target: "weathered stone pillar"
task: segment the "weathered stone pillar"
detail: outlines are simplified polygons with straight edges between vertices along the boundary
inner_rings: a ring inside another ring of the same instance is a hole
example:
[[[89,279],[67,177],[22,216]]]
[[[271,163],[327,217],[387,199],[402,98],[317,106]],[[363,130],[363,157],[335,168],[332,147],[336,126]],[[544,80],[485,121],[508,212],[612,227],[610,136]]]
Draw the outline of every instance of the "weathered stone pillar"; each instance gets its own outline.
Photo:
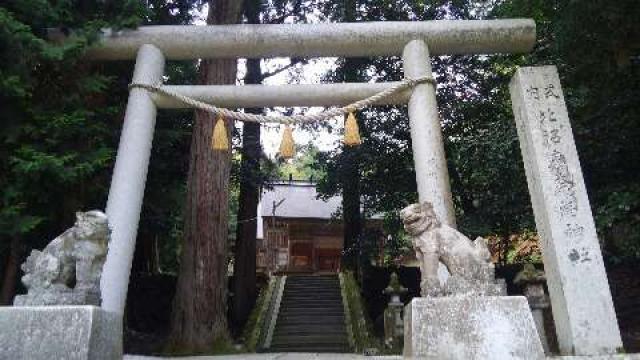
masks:
[[[435,85],[430,83],[418,84],[414,89],[408,103],[408,109],[413,153],[416,175],[417,188],[420,202],[428,201],[432,203],[437,216],[441,221],[450,226],[455,227],[455,217],[453,206],[441,127],[436,100]],[[403,53],[403,60],[405,76],[411,78],[416,78],[432,74],[429,49],[423,40],[412,40],[405,47]]]
[[[388,348],[397,349],[402,344],[402,340],[404,336],[404,324],[402,316],[404,305],[400,297],[407,293],[408,289],[402,286],[396,272],[391,273],[389,284],[382,293],[389,296],[389,301],[387,307],[384,312],[384,343]]]
[[[101,279],[102,307],[108,311],[122,314],[124,311],[131,267],[135,248],[135,244],[151,149],[156,117],[156,107],[147,90],[136,88],[132,88],[129,96],[106,208],[106,212],[112,229],[110,244]],[[157,84],[162,78],[165,61],[162,52],[153,45],[144,45],[139,49],[132,82]]]
[[[564,354],[587,355],[611,354],[622,350],[622,343],[594,223],[556,66],[519,68],[510,85],[511,98],[538,232],[540,236],[545,268],[560,351]]]
[[[549,344],[545,329],[544,314],[550,306],[549,298],[546,294],[544,288],[546,281],[546,277],[543,270],[537,270],[533,264],[529,263],[524,265],[523,270],[518,273],[514,280],[515,284],[523,287],[523,293],[528,302],[545,354],[550,354]]]

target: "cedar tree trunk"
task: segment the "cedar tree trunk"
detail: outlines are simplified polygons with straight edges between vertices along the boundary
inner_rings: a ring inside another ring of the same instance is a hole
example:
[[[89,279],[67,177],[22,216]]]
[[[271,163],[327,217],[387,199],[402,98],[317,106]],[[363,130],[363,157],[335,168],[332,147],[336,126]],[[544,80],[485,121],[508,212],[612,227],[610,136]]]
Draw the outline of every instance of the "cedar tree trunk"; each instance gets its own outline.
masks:
[[[18,272],[24,249],[23,244],[17,236],[13,236],[11,240],[9,255],[6,262],[2,285],[0,292],[0,305],[11,305],[15,295]]]
[[[235,332],[239,333],[246,322],[254,305],[256,297],[256,254],[257,208],[259,200],[259,191],[261,183],[260,164],[260,157],[262,150],[260,144],[260,124],[246,121],[243,125],[241,170],[237,232],[236,241],[234,269],[233,308],[233,317]],[[248,59],[247,64],[247,72],[245,84],[255,84],[260,83],[260,59]],[[247,109],[247,112],[260,113],[255,109]]]
[[[225,342],[229,339],[226,315],[227,299],[227,260],[229,177],[231,164],[231,151],[212,151],[211,140],[215,118],[211,114],[197,111],[192,137],[190,162],[187,183],[187,198],[184,216],[185,224],[179,274],[173,308],[170,337],[170,349],[184,353],[201,353],[211,351],[216,343]],[[236,59],[220,59],[218,60],[203,60],[200,70],[200,84],[235,84],[237,68]],[[242,1],[234,0],[209,0],[208,24],[237,23],[240,19]],[[233,123],[227,120],[225,125],[230,140]]]

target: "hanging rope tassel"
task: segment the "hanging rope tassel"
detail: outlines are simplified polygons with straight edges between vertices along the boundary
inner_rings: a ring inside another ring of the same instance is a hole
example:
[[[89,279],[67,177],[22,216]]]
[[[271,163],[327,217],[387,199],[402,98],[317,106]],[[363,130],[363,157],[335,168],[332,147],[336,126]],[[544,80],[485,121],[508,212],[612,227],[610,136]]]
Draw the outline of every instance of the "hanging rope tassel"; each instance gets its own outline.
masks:
[[[224,118],[222,116],[218,116],[216,123],[214,127],[212,137],[211,146],[213,150],[224,151],[229,151],[229,143],[226,130]]]
[[[286,125],[284,130],[283,135],[279,149],[280,155],[283,159],[289,159],[294,157],[295,153],[295,145],[294,141],[291,127],[288,125]]]
[[[353,112],[349,112],[349,114],[345,122],[344,144],[348,146],[353,146],[360,145],[362,142],[359,133],[359,128],[355,116]]]

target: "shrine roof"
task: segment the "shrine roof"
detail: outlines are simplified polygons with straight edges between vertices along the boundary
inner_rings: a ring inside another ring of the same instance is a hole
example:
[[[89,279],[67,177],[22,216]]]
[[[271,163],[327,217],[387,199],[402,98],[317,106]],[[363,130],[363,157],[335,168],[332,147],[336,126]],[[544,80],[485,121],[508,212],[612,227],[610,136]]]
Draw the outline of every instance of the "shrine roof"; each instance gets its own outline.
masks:
[[[284,181],[270,184],[268,188],[263,189],[259,211],[259,215],[265,217],[273,216],[287,218],[301,218],[332,219],[336,214],[342,203],[342,196],[338,195],[326,199],[319,199],[315,184],[307,181]],[[279,205],[273,210],[274,203]]]
[[[338,195],[325,199],[318,198],[318,193],[314,182],[294,180],[271,183],[268,188],[263,189],[260,202],[258,206],[257,232],[258,238],[262,238],[263,226],[263,218],[274,216],[273,205],[280,203],[275,210],[275,217],[279,218],[302,219],[312,219],[329,220],[335,218],[342,204],[342,196]],[[376,214],[370,219],[379,220],[383,218],[382,214]]]

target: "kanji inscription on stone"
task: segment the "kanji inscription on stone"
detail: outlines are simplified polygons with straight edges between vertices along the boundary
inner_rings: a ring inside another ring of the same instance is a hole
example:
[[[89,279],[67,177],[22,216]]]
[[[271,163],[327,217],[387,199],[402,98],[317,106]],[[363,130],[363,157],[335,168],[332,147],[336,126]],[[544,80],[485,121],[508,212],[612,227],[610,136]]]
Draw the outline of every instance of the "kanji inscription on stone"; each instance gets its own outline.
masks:
[[[612,354],[622,350],[622,343],[594,223],[556,66],[536,67],[525,67],[518,69],[510,84],[511,98],[538,232],[540,236],[547,279],[560,349],[563,354],[587,355]]]

